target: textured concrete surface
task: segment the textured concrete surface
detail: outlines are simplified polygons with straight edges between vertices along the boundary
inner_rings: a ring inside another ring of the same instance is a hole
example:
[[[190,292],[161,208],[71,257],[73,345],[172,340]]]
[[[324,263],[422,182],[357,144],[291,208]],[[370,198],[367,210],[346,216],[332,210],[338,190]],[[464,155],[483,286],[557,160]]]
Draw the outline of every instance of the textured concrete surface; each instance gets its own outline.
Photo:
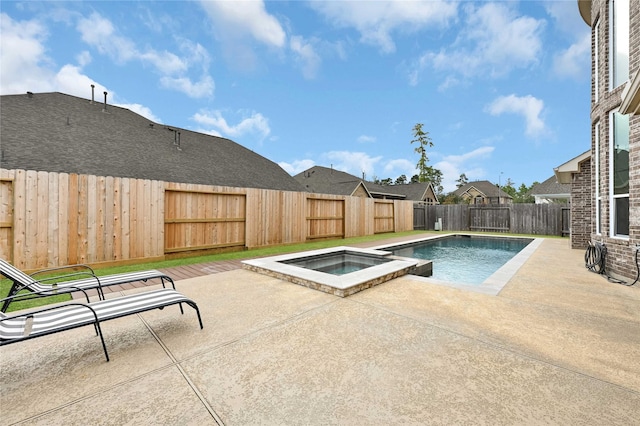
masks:
[[[614,284],[584,269],[583,252],[569,249],[567,240],[546,239],[497,296],[489,295],[403,277],[343,299],[246,270],[235,270],[179,281],[176,286],[200,305],[205,329],[199,330],[195,314],[188,307],[182,316],[176,306],[108,322],[102,326],[112,361],[105,361],[99,341],[89,327],[0,348],[0,423],[5,424],[211,424],[240,425],[323,424],[365,425],[394,424],[587,424],[632,425],[640,419],[640,290]]]

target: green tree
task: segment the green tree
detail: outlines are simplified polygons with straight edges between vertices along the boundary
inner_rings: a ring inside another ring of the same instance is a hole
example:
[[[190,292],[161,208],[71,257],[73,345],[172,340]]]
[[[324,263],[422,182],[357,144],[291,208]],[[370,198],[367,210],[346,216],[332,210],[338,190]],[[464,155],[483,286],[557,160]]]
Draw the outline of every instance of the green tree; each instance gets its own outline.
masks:
[[[468,178],[467,178],[465,173],[462,173],[459,178],[460,179],[456,180],[457,184],[456,183],[457,188],[461,188],[462,187],[468,183]]]
[[[434,168],[431,166],[427,166],[425,171],[426,179],[420,181],[423,182],[428,181],[432,183],[434,190],[438,195],[442,194],[444,189],[442,185],[442,172],[438,169]]]
[[[413,129],[413,134],[414,138],[410,143],[417,143],[418,147],[414,148],[414,151],[420,155],[417,165],[418,170],[419,182],[426,182],[428,179],[428,169],[427,162],[428,164],[427,147],[433,147],[433,143],[428,133],[423,130],[423,123],[417,123]]]
[[[453,192],[452,192],[440,199],[441,204],[469,204],[470,199],[465,199],[457,195]]]
[[[411,177],[410,183],[418,183],[420,182],[419,177],[419,176],[420,175],[416,174]]]
[[[402,174],[395,180],[394,185],[398,185],[405,184],[407,183],[407,179],[406,175]]]
[[[378,184],[382,185],[386,185],[386,186],[394,184],[391,178],[386,178],[379,181]]]

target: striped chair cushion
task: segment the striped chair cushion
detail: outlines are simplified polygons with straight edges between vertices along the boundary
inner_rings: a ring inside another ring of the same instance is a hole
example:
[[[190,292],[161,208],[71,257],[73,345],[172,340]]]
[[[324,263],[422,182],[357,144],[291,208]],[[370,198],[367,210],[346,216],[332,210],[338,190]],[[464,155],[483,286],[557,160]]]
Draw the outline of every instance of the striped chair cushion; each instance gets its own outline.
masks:
[[[7,315],[0,313],[0,339],[9,340],[18,338],[33,337],[40,334],[45,334],[91,324],[95,322],[94,310],[97,315],[99,321],[103,321],[146,311],[182,302],[193,303],[192,301],[180,293],[172,289],[164,288],[156,290],[118,297],[112,299],[102,300],[86,304],[73,303],[57,307],[53,309],[31,315],[27,314],[16,318],[6,319]]]
[[[79,288],[86,290],[96,288],[101,285],[103,287],[140,281],[144,281],[156,278],[163,278],[173,282],[167,275],[157,270],[148,270],[143,271],[94,277],[93,276],[85,278],[57,283],[57,288],[62,289],[70,287]],[[51,284],[42,284],[4,260],[0,259],[0,273],[22,285],[26,285],[30,291],[37,292],[42,292],[52,290]]]

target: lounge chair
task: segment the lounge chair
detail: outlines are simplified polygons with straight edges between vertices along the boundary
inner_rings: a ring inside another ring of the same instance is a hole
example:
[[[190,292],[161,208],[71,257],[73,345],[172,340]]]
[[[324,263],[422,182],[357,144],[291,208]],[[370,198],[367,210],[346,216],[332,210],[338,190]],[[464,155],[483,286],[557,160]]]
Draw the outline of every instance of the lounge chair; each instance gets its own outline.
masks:
[[[164,288],[167,281],[175,290],[175,284],[169,276],[157,270],[151,270],[102,276],[97,276],[92,268],[86,265],[72,265],[41,270],[29,275],[0,258],[0,273],[13,282],[5,301],[0,308],[0,312],[5,312],[12,301],[11,297],[23,290],[27,290],[35,294],[48,295],[55,293],[68,293],[81,289],[86,290],[95,289],[100,299],[104,299],[103,287],[153,279],[160,279]],[[71,271],[60,275],[63,270]],[[44,278],[37,278],[38,275],[44,275]]]
[[[72,302],[59,305],[52,305],[14,313],[8,315],[0,312],[0,346],[9,344],[89,325],[93,325],[101,341],[107,362],[109,357],[100,325],[101,322],[155,309],[162,309],[167,306],[185,303],[195,309],[201,330],[203,326],[199,310],[195,302],[173,289],[167,288],[162,288],[155,290],[86,303]],[[37,295],[28,293],[13,296],[9,299],[20,300],[37,296],[46,296],[51,294]],[[88,302],[88,294],[83,290]]]

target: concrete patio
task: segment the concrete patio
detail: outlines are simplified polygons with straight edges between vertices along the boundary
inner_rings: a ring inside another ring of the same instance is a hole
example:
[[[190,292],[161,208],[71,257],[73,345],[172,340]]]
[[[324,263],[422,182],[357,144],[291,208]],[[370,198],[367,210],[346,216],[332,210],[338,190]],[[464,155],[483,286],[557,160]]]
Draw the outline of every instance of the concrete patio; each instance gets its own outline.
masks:
[[[102,324],[111,361],[106,363],[100,343],[91,326],[0,348],[0,420],[2,424],[79,424],[272,425],[489,424],[632,425],[640,420],[640,288],[620,286],[586,270],[582,251],[570,250],[567,239],[546,239],[497,296],[426,283],[407,275],[344,299],[249,271],[238,269],[177,281],[178,289],[198,302],[205,326],[200,331],[194,311],[187,307],[183,316],[176,306]]]

